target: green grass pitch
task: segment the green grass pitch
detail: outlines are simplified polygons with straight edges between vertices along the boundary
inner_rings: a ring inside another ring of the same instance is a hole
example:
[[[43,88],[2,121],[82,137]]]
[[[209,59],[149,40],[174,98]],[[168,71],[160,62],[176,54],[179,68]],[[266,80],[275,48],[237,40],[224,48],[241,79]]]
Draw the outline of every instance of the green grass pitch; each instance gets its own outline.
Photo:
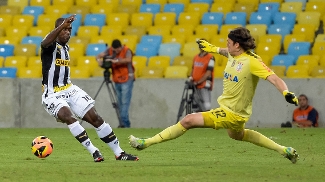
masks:
[[[152,146],[142,151],[136,151],[128,145],[128,135],[133,134],[140,137],[150,137],[162,129],[114,129],[122,148],[128,152],[139,156],[140,161],[116,161],[112,152],[98,137],[93,129],[87,129],[89,135],[93,142],[101,151],[105,158],[103,163],[94,163],[92,157],[72,136],[68,129],[0,129],[0,138],[1,142],[0,153],[0,182],[32,182],[37,181],[52,182],[100,182],[104,181],[125,182],[160,182],[169,181],[182,182],[199,181],[203,182],[214,181],[262,182],[319,181],[325,181],[325,147],[323,143],[325,136],[325,128],[319,128],[301,129],[297,128],[291,129],[268,129],[256,128],[256,130],[271,138],[280,144],[295,147],[300,155],[300,159],[297,164],[293,164],[276,152],[245,142],[238,142],[227,137],[226,130],[198,129],[190,130],[178,139]],[[32,140],[39,135],[46,135],[54,142],[54,151],[47,159],[40,159],[33,155],[30,148]]]

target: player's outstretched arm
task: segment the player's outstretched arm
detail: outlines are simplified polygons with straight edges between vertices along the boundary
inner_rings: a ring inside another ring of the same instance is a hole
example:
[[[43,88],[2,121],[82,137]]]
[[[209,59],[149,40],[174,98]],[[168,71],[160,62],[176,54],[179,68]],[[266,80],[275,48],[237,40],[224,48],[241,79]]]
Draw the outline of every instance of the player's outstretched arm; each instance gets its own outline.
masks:
[[[199,48],[200,48],[206,52],[213,53],[217,53],[226,57],[228,57],[228,49],[226,48],[221,48],[211,44],[205,40],[201,39],[196,42],[199,44]]]
[[[267,80],[270,82],[282,93],[288,103],[295,104],[297,107],[298,103],[298,99],[293,92],[288,91],[288,88],[285,82],[275,74],[273,74],[269,76],[268,75]]]

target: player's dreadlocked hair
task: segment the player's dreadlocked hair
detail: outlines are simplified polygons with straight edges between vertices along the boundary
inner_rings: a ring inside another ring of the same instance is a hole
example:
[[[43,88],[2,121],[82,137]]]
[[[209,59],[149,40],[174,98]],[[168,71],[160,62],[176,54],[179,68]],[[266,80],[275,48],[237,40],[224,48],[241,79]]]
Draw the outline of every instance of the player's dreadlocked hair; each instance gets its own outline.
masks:
[[[250,35],[250,31],[247,29],[243,27],[239,27],[235,29],[229,32],[231,33],[228,34],[228,38],[235,42],[238,42],[239,44],[244,50],[245,51],[256,48],[255,41],[255,39]]]

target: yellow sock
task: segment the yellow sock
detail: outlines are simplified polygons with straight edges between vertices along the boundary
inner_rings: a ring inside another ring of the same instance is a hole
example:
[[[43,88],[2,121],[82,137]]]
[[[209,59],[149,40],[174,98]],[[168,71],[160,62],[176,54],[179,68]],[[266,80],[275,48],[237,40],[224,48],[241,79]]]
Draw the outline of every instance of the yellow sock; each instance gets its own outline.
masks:
[[[167,128],[162,131],[154,136],[150,138],[145,139],[144,145],[147,147],[151,145],[159,143],[170,140],[174,139],[184,134],[187,130],[178,122],[178,123]]]
[[[244,133],[243,141],[246,141],[254,144],[259,146],[274,150],[280,153],[280,154],[284,154],[284,149],[285,147],[280,145],[276,143],[272,140],[266,137],[260,133],[252,130],[246,129],[245,128]]]

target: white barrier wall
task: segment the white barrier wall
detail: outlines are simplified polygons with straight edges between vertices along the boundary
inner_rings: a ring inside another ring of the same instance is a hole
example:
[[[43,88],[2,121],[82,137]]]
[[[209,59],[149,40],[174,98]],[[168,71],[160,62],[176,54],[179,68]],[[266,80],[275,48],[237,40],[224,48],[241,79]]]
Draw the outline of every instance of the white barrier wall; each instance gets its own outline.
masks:
[[[131,103],[130,112],[131,127],[138,128],[164,128],[175,123],[180,102],[185,83],[184,79],[137,79],[134,85],[133,95]],[[50,127],[66,127],[65,124],[56,123],[55,119],[48,115],[42,107],[41,100],[41,79],[0,79],[0,96],[2,103],[0,106],[1,117],[0,124],[0,128],[13,127],[39,128]],[[268,81],[260,80],[253,103],[253,114],[246,126],[249,127],[280,127],[281,122],[291,120],[293,111],[296,107],[287,103],[282,95]],[[320,125],[324,127],[324,110],[325,92],[324,79],[285,79],[289,89],[298,95],[304,93],[309,97],[310,103],[319,111],[320,117]],[[117,127],[118,123],[115,111],[112,106],[106,85],[104,86],[97,97],[95,106],[100,115],[113,127]],[[84,80],[72,80],[74,83],[86,91],[90,96],[94,97],[104,79],[98,78]],[[218,96],[222,93],[222,79],[216,79],[212,97],[212,107],[218,107],[216,100]],[[85,123],[84,126],[88,128],[90,125]]]

